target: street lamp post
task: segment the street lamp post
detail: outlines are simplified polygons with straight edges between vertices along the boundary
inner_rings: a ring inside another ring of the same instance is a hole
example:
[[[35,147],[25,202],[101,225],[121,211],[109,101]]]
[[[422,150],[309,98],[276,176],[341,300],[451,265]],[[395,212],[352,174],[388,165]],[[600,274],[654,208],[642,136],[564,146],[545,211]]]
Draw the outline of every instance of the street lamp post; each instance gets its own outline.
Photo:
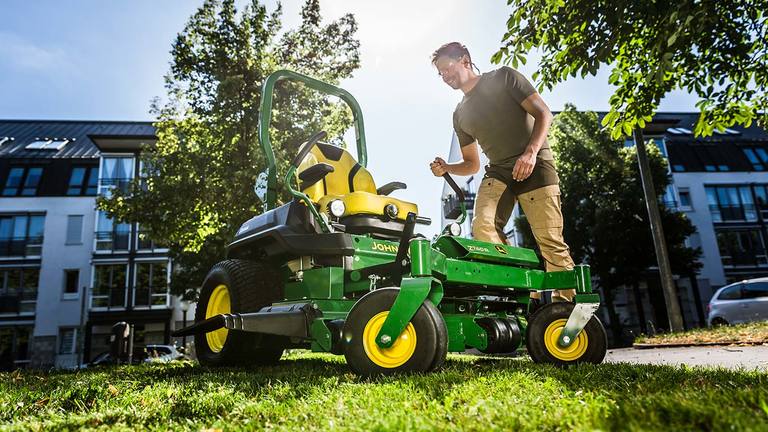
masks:
[[[182,320],[183,322],[182,326],[184,329],[187,325],[187,313],[189,309],[190,303],[188,300],[181,300],[180,304],[180,308],[183,312],[183,316]],[[186,336],[182,336],[182,346],[184,349],[184,353],[186,356],[187,352],[186,341]]]

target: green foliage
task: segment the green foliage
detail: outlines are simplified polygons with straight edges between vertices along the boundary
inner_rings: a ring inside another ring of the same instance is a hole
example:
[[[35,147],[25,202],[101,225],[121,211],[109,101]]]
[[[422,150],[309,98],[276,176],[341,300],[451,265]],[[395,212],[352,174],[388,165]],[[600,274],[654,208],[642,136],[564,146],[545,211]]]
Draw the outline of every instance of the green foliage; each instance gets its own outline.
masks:
[[[248,369],[206,369],[187,363],[94,369],[75,373],[27,371],[18,373],[0,373],[0,430],[211,430],[281,430],[388,431],[415,430],[476,431],[499,430],[529,431],[644,430],[764,430],[768,414],[763,409],[768,398],[768,374],[758,372],[621,364],[586,365],[568,368],[557,368],[520,359],[450,355],[445,368],[435,374],[419,374],[363,380],[351,374],[339,356],[300,353],[290,355],[277,366]]]
[[[258,113],[262,82],[275,70],[286,68],[335,84],[359,67],[359,43],[355,38],[357,23],[351,14],[325,25],[321,24],[319,0],[306,0],[301,12],[301,23],[297,29],[282,30],[280,5],[271,13],[257,0],[238,12],[233,0],[207,0],[189,20],[173,44],[171,66],[166,78],[167,100],[153,102],[158,140],[155,146],[145,148],[141,156],[146,168],[130,192],[99,199],[99,206],[119,220],[139,222],[155,240],[168,245],[175,263],[172,292],[179,293],[198,287],[211,265],[223,258],[225,246],[242,223],[260,212],[262,206],[252,190],[256,175],[267,166],[257,138]],[[332,141],[340,142],[341,136],[351,123],[351,113],[345,106],[298,85],[282,83],[276,86],[271,133],[279,171],[283,173],[303,140],[318,130],[327,130]]]
[[[569,105],[554,118],[548,141],[557,158],[564,220],[564,235],[575,261],[589,264],[593,275],[599,277],[599,284],[606,296],[612,295],[611,290],[622,285],[629,285],[643,278],[647,269],[657,264],[639,172],[635,147],[624,147],[623,142],[612,140],[608,133],[601,130],[598,116],[593,112],[578,112],[574,106]],[[682,275],[688,275],[702,267],[698,260],[700,250],[686,247],[684,243],[686,238],[695,232],[695,228],[683,213],[670,211],[660,202],[661,217],[673,272]],[[662,195],[669,183],[666,161],[656,145],[650,143],[647,147],[649,163],[656,196]],[[515,221],[522,233],[527,233],[525,242],[530,245],[535,244],[526,221]]]
[[[602,121],[610,130],[613,138],[617,139],[650,121],[663,96],[674,89],[681,89],[700,96],[697,106],[702,113],[695,128],[696,135],[707,135],[735,124],[749,125],[756,119],[763,125],[768,124],[768,26],[767,22],[768,0],[684,0],[669,2],[650,0],[573,0],[507,0],[512,10],[500,50],[492,56],[492,61],[516,65],[524,60],[533,47],[542,52],[541,68],[533,78],[539,79],[541,87],[551,88],[569,77],[595,75],[602,64],[612,67],[609,83],[617,87],[610,99],[611,111]]]

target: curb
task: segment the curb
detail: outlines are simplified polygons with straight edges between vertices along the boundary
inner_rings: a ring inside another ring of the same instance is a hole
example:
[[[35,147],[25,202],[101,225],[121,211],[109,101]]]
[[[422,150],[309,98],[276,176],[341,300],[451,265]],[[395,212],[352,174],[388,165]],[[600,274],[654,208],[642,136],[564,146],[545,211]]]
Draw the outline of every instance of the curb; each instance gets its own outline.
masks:
[[[712,342],[690,343],[674,343],[658,344],[636,343],[632,345],[633,348],[638,349],[667,348],[691,347],[704,346],[730,346],[751,345],[749,346],[758,345],[768,345],[768,341],[754,341],[750,342]]]

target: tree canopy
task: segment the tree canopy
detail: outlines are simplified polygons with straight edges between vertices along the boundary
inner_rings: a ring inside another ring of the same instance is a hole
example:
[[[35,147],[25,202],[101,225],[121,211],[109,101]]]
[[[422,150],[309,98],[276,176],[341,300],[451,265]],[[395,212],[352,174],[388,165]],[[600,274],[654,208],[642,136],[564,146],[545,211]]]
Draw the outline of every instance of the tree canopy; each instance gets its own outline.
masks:
[[[761,125],[768,125],[768,26],[766,19],[768,0],[684,0],[669,2],[653,0],[507,0],[512,11],[500,49],[492,56],[492,61],[516,65],[524,62],[534,47],[541,52],[540,69],[532,77],[540,82],[540,88],[551,88],[569,77],[595,75],[602,64],[612,67],[608,82],[617,88],[610,98],[611,109],[602,122],[609,128],[614,139],[631,134],[632,130],[650,121],[662,98],[670,91],[679,89],[698,95],[701,115],[694,131],[696,135],[707,135],[735,124],[748,126],[757,119]]]
[[[335,84],[351,75],[359,66],[359,41],[354,37],[358,26],[352,14],[323,25],[318,0],[306,0],[301,12],[301,22],[297,29],[282,29],[280,4],[271,12],[257,0],[253,0],[239,12],[233,0],[206,0],[177,36],[172,48],[170,70],[166,76],[167,98],[153,102],[158,142],[142,150],[143,170],[128,194],[116,190],[109,196],[100,198],[98,206],[118,220],[136,222],[156,240],[168,245],[175,264],[171,291],[179,293],[197,288],[210,267],[224,256],[224,247],[243,222],[261,212],[262,207],[252,189],[256,176],[267,165],[257,138],[258,114],[262,83],[272,71],[287,68]],[[344,106],[297,84],[282,82],[276,88],[270,132],[279,170],[284,170],[302,141],[317,130],[326,130],[336,142],[351,123],[351,112]]]

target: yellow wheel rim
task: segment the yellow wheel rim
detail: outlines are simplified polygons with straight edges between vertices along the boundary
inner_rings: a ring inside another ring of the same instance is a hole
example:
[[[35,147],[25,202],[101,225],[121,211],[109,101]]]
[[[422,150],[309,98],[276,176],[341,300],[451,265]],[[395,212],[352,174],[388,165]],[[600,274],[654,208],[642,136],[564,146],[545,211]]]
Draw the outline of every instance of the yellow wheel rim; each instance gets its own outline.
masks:
[[[370,319],[364,328],[362,340],[364,349],[369,359],[379,366],[385,368],[395,368],[404,364],[410,359],[415,351],[417,340],[415,328],[411,322],[395,341],[390,348],[380,348],[376,343],[376,337],[383,325],[388,315],[389,311],[385,311],[377,314]]]
[[[585,329],[581,331],[574,342],[566,348],[559,346],[558,341],[567,321],[566,319],[560,319],[551,323],[545,330],[544,339],[545,345],[549,353],[559,360],[566,361],[575,361],[582,357],[586,352],[588,344],[588,338]]]
[[[220,314],[227,314],[231,312],[230,299],[229,293],[226,285],[220,283],[213,291],[208,301],[205,318],[207,319]],[[207,342],[210,350],[216,353],[220,352],[223,348],[227,338],[228,333],[228,329],[224,328],[206,333]]]

